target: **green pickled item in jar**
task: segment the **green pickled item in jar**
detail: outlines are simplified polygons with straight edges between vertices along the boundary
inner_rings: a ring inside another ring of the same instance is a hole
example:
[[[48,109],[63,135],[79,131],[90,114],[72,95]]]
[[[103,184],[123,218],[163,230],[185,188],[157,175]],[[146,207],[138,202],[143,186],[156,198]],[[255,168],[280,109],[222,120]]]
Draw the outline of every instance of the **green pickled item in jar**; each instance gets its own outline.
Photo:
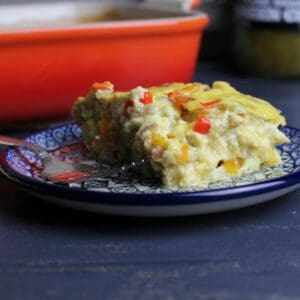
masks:
[[[272,77],[300,77],[300,0],[275,0],[271,1],[265,0],[254,0],[250,1],[244,0],[240,0],[235,8],[235,15],[236,25],[234,47],[234,60],[239,70],[251,74]]]

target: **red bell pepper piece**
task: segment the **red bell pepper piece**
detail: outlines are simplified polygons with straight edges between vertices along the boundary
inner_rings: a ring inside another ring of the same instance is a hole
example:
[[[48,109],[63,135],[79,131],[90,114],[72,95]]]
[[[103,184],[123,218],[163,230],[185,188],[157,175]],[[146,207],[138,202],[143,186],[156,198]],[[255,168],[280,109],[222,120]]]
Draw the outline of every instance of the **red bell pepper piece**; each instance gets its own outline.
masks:
[[[96,82],[92,84],[92,87],[93,91],[102,90],[104,91],[112,89],[112,84],[108,81],[104,81],[106,82]]]
[[[202,134],[208,134],[210,130],[211,126],[211,123],[209,119],[204,116],[199,116],[199,117],[195,123],[193,129],[194,131],[199,133]]]
[[[151,92],[146,91],[141,99],[139,100],[142,104],[147,105],[152,103],[153,101],[153,96]]]
[[[201,106],[205,108],[210,108],[215,106],[222,100],[218,99],[214,99],[216,100],[213,100],[209,102],[207,102],[201,103]]]
[[[171,92],[167,94],[168,97],[172,102],[180,107],[181,107],[191,99],[187,96],[183,94],[174,92]]]

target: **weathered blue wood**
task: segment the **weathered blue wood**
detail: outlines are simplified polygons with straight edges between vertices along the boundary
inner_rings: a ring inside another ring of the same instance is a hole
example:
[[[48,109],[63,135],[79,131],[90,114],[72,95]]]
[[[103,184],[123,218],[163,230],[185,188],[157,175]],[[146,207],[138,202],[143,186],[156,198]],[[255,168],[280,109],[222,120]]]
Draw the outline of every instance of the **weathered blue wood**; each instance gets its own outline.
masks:
[[[232,212],[203,216],[167,219],[145,219],[104,216],[74,211],[45,203],[26,194],[1,177],[0,182],[0,300],[97,299],[105,300],[118,299],[155,299],[252,300],[291,300],[300,299],[300,190],[265,204]],[[218,79],[229,80],[236,86],[244,91],[268,99],[282,109],[291,126],[300,127],[299,111],[300,107],[300,98],[299,93],[300,81],[280,81],[248,78],[226,72],[213,65],[202,65],[196,79],[207,82]]]

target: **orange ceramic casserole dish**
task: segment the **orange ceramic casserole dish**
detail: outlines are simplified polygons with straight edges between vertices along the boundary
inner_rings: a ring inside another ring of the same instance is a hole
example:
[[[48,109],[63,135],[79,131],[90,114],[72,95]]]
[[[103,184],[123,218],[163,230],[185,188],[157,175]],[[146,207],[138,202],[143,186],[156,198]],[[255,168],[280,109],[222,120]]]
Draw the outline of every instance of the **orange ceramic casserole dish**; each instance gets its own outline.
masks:
[[[70,108],[77,96],[86,94],[86,88],[95,81],[109,80],[115,83],[118,90],[129,89],[139,84],[149,86],[174,81],[187,82],[192,79],[203,31],[208,23],[208,17],[202,13],[190,13],[159,11],[141,8],[137,6],[117,7],[85,2],[85,3],[71,3],[23,6],[13,5],[1,8],[0,19],[0,90],[1,94],[0,111],[0,126],[22,122],[59,118],[69,115]]]

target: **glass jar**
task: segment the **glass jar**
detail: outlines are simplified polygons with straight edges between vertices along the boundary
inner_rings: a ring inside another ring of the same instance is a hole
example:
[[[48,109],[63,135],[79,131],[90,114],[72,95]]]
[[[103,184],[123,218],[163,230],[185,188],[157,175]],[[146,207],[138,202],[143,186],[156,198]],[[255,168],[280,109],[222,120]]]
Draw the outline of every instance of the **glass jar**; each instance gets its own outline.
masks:
[[[276,77],[296,77],[300,76],[300,0],[236,0],[234,7],[235,24],[234,35],[234,60],[236,65],[241,71],[256,75]]]

